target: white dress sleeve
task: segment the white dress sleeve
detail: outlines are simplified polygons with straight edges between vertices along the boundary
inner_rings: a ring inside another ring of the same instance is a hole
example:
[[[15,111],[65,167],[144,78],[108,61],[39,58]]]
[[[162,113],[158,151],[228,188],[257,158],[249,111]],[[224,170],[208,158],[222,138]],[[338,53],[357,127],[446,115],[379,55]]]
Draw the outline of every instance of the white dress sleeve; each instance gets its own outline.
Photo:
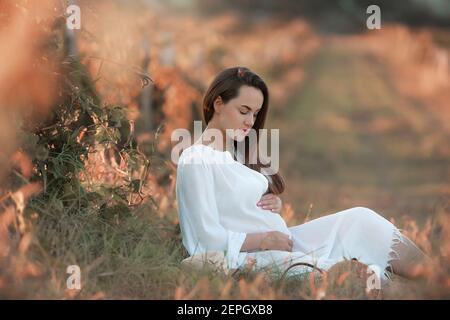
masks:
[[[211,251],[223,251],[227,260],[228,268],[235,269],[239,267],[239,254],[246,237],[246,233],[232,231],[226,229],[221,225],[216,201],[213,168],[204,161],[194,161],[194,163],[185,163],[179,162],[177,170],[177,175],[176,190],[183,244],[191,256],[195,254]]]

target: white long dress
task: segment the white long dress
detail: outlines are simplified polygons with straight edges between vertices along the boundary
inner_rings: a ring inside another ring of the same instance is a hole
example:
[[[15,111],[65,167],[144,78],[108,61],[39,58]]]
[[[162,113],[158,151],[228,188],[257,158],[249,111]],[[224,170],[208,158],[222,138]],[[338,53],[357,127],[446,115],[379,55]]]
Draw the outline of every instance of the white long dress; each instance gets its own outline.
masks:
[[[281,271],[298,262],[306,262],[324,270],[341,261],[354,258],[367,265],[380,276],[381,281],[387,280],[389,276],[385,271],[395,257],[396,253],[392,246],[402,240],[400,231],[390,222],[372,210],[364,207],[355,207],[322,217],[297,226],[288,227],[280,215],[258,207],[257,203],[268,188],[268,181],[265,176],[234,160],[231,154],[227,151],[222,152],[200,144],[194,144],[183,151],[178,161],[176,191],[181,232],[183,244],[191,256],[212,251],[223,251],[226,257],[228,268],[233,269],[242,268],[250,261],[256,262],[254,268],[259,269],[273,267]],[[293,252],[273,250],[250,252],[239,252],[247,234],[265,231],[278,231],[288,234],[294,242]],[[290,269],[291,274],[307,272],[304,266]]]

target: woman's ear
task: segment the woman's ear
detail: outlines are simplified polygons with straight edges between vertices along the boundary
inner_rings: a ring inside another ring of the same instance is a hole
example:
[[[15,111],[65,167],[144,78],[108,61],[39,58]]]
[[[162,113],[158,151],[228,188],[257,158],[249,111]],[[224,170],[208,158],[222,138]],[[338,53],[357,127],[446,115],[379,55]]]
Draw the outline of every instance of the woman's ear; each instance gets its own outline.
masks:
[[[214,104],[214,109],[215,113],[221,114],[220,113],[223,105],[223,101],[221,97],[219,95],[215,100],[213,106]]]

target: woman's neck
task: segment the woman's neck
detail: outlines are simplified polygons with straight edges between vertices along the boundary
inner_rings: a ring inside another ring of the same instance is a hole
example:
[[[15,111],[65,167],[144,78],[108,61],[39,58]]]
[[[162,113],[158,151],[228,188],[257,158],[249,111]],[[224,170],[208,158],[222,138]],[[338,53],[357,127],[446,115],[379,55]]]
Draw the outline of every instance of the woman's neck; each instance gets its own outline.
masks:
[[[206,145],[220,151],[224,151],[233,146],[233,139],[228,138],[224,130],[223,130],[213,123],[210,122],[205,129],[199,139],[196,143],[198,143]]]

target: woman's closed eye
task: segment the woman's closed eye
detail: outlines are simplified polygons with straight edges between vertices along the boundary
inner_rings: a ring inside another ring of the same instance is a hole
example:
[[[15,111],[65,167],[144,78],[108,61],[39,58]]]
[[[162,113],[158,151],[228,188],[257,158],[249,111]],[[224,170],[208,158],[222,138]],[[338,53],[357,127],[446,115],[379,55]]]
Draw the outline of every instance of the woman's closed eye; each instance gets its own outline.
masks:
[[[239,112],[243,115],[247,115],[249,111],[241,111]],[[257,117],[257,113],[254,113],[253,116],[253,118],[256,118]]]

